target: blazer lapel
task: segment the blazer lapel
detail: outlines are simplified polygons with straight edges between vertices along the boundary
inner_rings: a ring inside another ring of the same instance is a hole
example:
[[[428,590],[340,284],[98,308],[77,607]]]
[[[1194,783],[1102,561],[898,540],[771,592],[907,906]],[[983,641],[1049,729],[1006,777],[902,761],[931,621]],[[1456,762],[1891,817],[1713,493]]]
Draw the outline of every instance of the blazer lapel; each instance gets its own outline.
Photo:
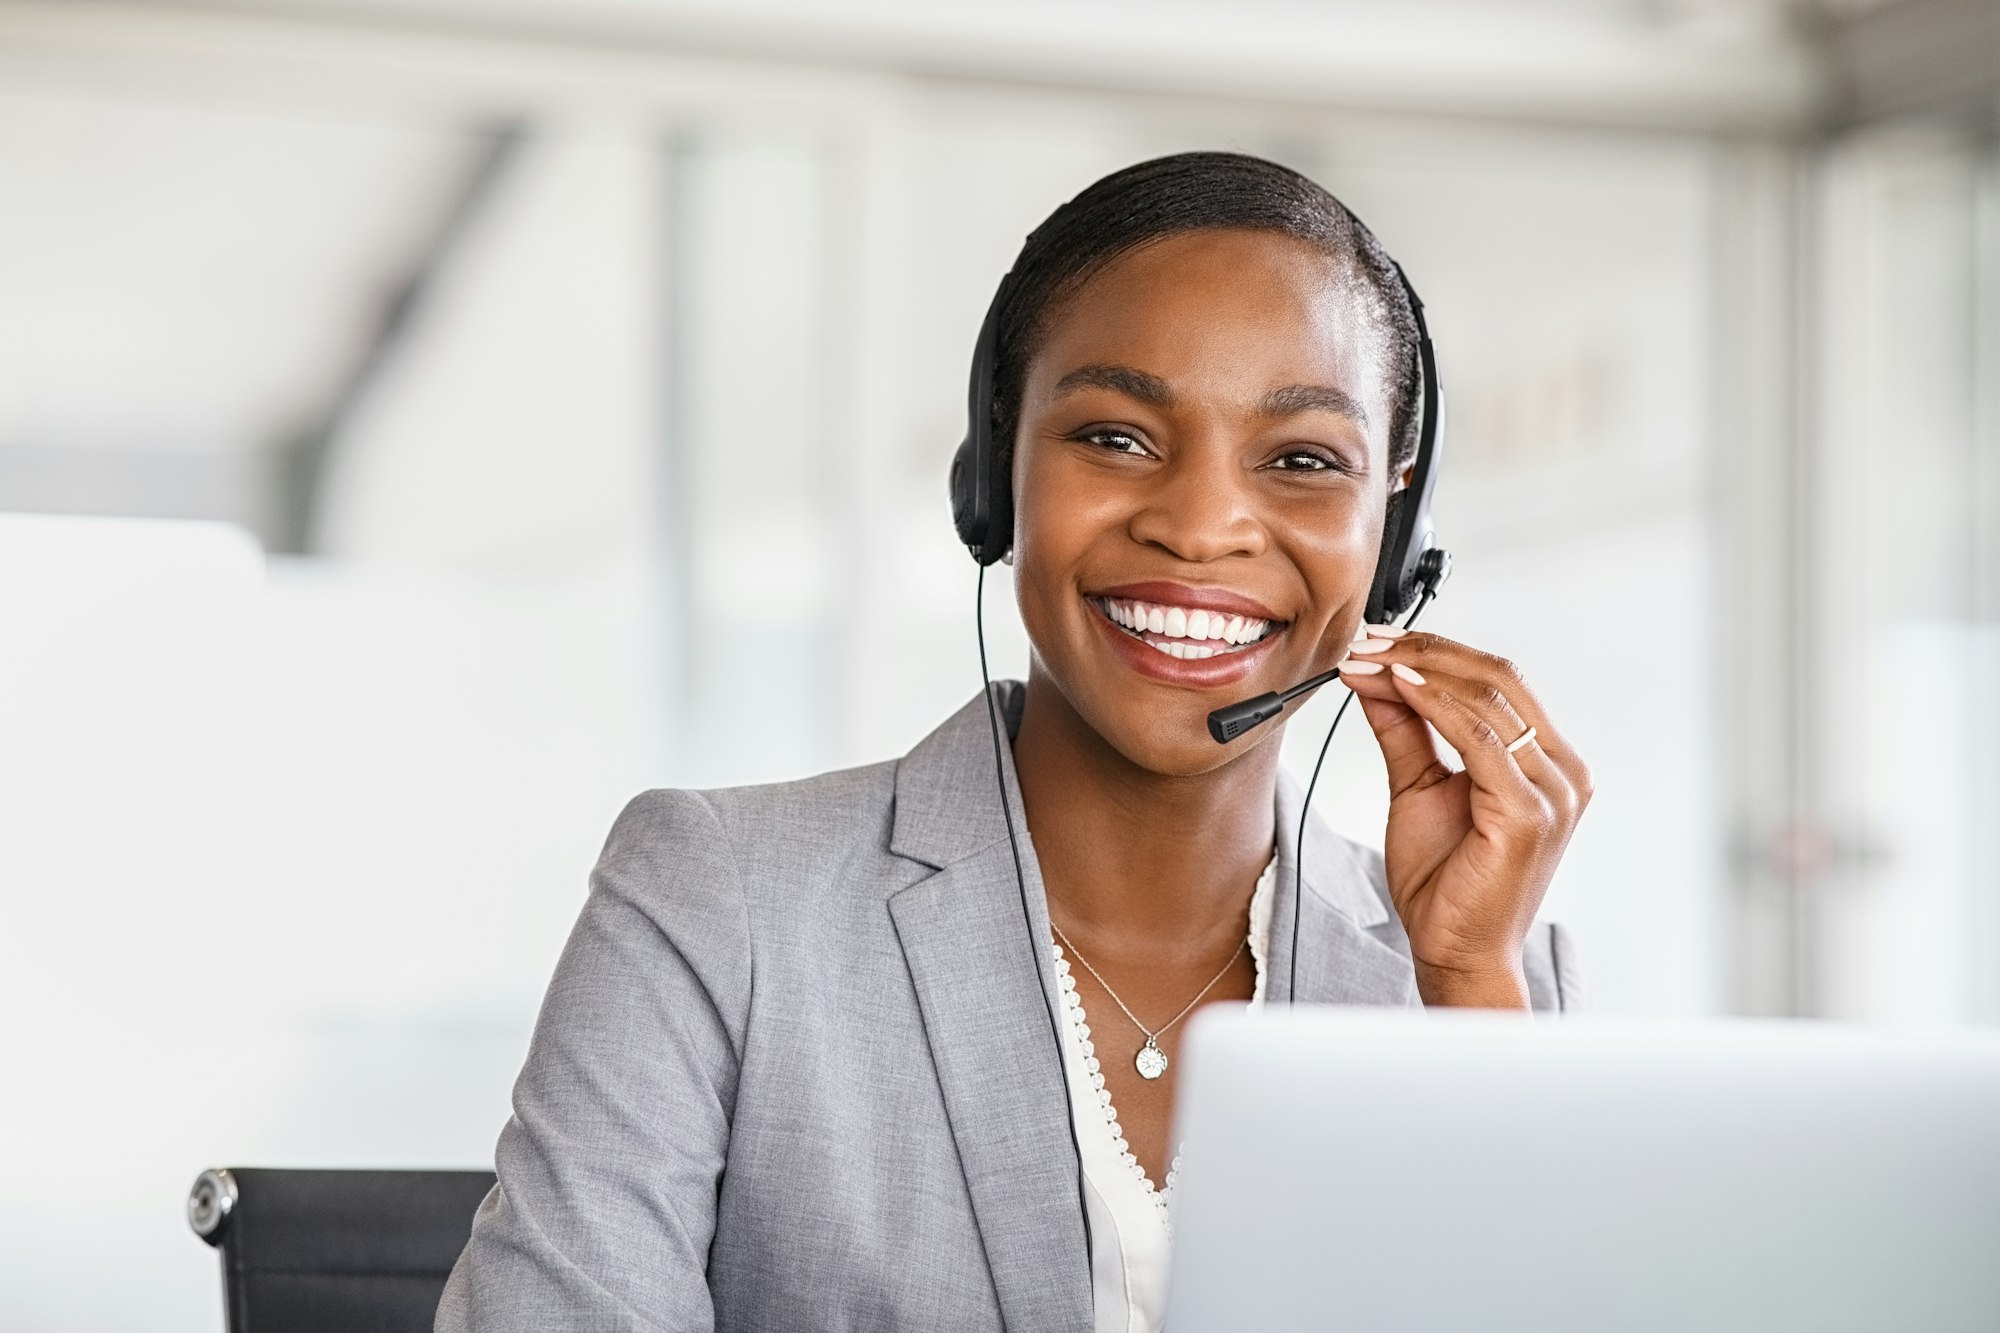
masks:
[[[1035,950],[1048,935],[1045,896],[1024,824],[1008,746],[1002,747],[1008,798],[1015,818],[1027,898],[1027,922],[1000,811],[985,704],[977,697],[899,764],[892,850],[940,869],[890,898],[889,908],[906,960],[1005,1324],[1009,1329],[1088,1331],[1093,1317],[1090,1273],[1076,1156],[1055,1029],[1052,967],[1042,966]],[[998,687],[1017,716],[1020,688],[1004,681]]]
[[[913,985],[1004,1321],[1010,1329],[1088,1333],[1094,1314],[1077,1160],[1055,1032],[1052,970],[1035,951],[1049,938],[1045,893],[1024,820],[1010,745],[1001,746],[1000,771],[1019,844],[1027,921],[996,787],[995,759],[985,700],[977,696],[900,761],[897,772],[890,850],[937,871],[891,896],[888,905]],[[1401,927],[1380,890],[1380,858],[1313,819],[1307,824],[1297,978],[1299,999],[1327,1003],[1416,1004],[1417,994],[1408,955],[1397,947]],[[1279,856],[1266,993],[1275,1002],[1290,999],[1295,847],[1301,798],[1297,784],[1281,771],[1276,798]],[[1005,680],[994,686],[1008,736],[1017,724],[1024,686]]]

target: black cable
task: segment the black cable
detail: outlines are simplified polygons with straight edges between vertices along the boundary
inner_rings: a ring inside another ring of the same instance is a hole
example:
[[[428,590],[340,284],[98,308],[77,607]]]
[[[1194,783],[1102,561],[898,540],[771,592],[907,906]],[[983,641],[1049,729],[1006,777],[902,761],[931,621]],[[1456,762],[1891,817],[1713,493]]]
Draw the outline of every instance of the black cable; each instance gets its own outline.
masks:
[[[1303,863],[1303,847],[1311,800],[1334,733],[1355,696],[1350,690],[1338,709],[1328,729],[1317,756],[1299,813],[1294,862],[1295,881],[1289,965],[1288,1004],[1297,1004],[1297,966],[1299,951],[1299,923],[1303,913],[1302,869]],[[1406,630],[1413,625],[1434,596],[1435,589],[1428,585],[1423,588],[1421,596],[1402,626]]]
[[[975,596],[975,620],[982,681],[992,736],[998,789],[1019,892],[1022,913],[1036,978],[1044,999],[1055,1045],[1066,1110],[1065,1119],[1077,1165],[1077,1193],[1086,1242],[1086,1271],[1094,1275],[1094,1244],[1087,1203],[1087,1184],[1076,1127],[1075,1109],[1067,1073],[1067,1052],[1056,1011],[1047,1005],[1051,987],[1044,973],[1044,949],[1034,927],[1025,882],[1025,875],[1007,796],[999,717],[989,670],[983,628],[983,583],[985,567],[982,563],[978,572]]]

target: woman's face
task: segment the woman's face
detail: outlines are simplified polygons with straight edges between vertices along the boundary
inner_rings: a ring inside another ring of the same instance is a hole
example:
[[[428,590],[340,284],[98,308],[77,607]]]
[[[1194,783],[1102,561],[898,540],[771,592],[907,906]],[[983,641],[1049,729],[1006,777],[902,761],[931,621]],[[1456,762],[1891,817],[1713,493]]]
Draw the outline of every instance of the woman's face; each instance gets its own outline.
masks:
[[[1110,263],[1054,309],[1025,377],[1014,464],[1016,593],[1038,669],[1097,733],[1140,768],[1174,776],[1206,772],[1276,739],[1277,723],[1222,748],[1205,731],[1211,709],[1285,687],[1337,664],[1362,622],[1388,495],[1388,380],[1383,344],[1339,265],[1311,245],[1274,233],[1202,230],[1157,241]]]

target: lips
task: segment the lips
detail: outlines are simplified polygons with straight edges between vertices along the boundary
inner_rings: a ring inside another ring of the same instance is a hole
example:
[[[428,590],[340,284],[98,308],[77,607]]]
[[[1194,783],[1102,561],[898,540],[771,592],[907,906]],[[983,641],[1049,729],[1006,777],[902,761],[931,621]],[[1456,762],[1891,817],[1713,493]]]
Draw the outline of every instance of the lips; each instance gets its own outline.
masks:
[[[1115,648],[1133,669],[1160,682],[1195,688],[1224,687],[1250,674],[1289,624],[1256,599],[1227,590],[1165,583],[1128,584],[1091,594],[1085,600]]]
[[[1172,605],[1101,598],[1093,600],[1098,609],[1136,638],[1171,656],[1197,660],[1223,653],[1239,652],[1260,641],[1271,629],[1272,621]]]

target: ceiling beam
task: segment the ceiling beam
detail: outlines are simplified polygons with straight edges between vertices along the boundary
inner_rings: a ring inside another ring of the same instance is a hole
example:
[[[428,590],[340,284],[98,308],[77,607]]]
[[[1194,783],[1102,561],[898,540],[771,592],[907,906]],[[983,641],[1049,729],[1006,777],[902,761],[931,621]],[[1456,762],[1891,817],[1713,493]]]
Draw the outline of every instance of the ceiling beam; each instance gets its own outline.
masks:
[[[167,16],[286,33],[305,43],[359,33],[496,42],[547,53],[612,52],[620,55],[788,67],[805,77],[865,74],[1351,109],[1684,131],[1791,131],[1816,122],[1824,92],[1817,64],[1768,5],[1708,6],[1693,18],[1663,6],[1496,5],[1487,0],[1236,0],[951,0],[849,0],[834,6],[815,0],[127,0],[123,4],[0,0],[0,13],[42,10],[46,32],[115,43],[121,14],[138,25]]]
[[[1829,21],[1823,34],[1832,75],[1831,112],[1836,128],[1907,114],[1941,113],[1975,117],[1990,125],[2000,118],[2000,4],[1993,0],[1894,0],[1876,7],[1849,11]]]

